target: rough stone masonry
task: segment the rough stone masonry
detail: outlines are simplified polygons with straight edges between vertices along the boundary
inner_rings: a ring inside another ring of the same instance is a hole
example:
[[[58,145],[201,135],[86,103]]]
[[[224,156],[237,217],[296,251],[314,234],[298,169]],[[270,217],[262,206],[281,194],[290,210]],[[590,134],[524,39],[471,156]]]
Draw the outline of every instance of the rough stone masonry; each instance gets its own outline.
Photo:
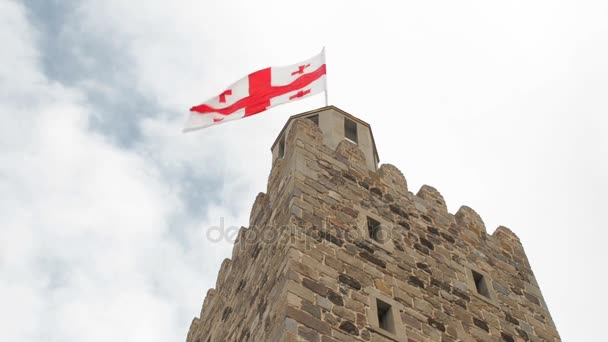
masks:
[[[435,188],[425,185],[415,195],[408,190],[406,179],[396,167],[388,164],[378,165],[379,160],[371,130],[368,124],[333,106],[292,116],[272,147],[273,164],[266,192],[258,195],[251,211],[249,228],[241,228],[233,249],[232,258],[224,261],[219,272],[215,289],[208,290],[199,318],[193,319],[187,338],[187,342],[244,341],[309,341],[313,342],[370,341],[561,341],[518,237],[508,228],[498,227],[492,235],[487,234],[483,221],[473,209],[463,206],[454,214],[449,213],[442,195]]]

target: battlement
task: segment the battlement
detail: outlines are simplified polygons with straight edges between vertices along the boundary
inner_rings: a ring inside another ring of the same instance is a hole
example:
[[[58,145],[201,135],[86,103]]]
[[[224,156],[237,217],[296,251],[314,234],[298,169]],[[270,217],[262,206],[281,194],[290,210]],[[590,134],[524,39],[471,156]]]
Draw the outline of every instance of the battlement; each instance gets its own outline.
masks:
[[[424,184],[415,194],[409,191],[406,178],[398,168],[389,164],[378,165],[379,160],[370,125],[332,106],[291,117],[272,146],[273,162],[266,192],[258,195],[252,207],[249,226],[240,230],[231,260],[222,264],[215,290],[209,292],[199,319],[193,320],[188,341],[388,341],[504,341],[527,340],[559,341],[559,337],[518,237],[509,228],[499,227],[490,236],[481,217],[471,208],[463,206],[454,214],[448,212],[445,200],[437,189]]]
[[[367,159],[372,155],[373,163],[377,163],[377,153],[373,142],[373,154],[363,152],[360,146],[347,139],[343,139],[336,143],[335,136],[330,139],[335,147],[332,151],[331,144],[327,144],[327,135],[315,121],[307,120],[311,116],[323,115],[325,111],[344,113],[349,118],[355,118],[333,106],[332,106],[292,116],[286,124],[272,146],[274,164],[281,163],[288,157],[278,158],[278,145],[283,143],[284,154],[289,154],[289,143],[297,145],[309,157],[317,158],[327,156],[326,160],[320,158],[321,163],[326,165],[338,161],[342,164],[340,168],[343,173],[349,169],[351,175],[343,174],[357,185],[368,189],[374,180],[377,180],[371,191],[379,195],[386,194],[382,199],[389,199],[389,202],[398,204],[399,200],[413,201],[420,216],[430,210],[435,215],[439,214],[452,225],[461,231],[468,230],[470,244],[481,243],[490,239],[500,239],[504,242],[513,243],[521,245],[519,238],[512,231],[505,227],[498,227],[493,235],[488,235],[483,220],[472,208],[462,205],[455,214],[448,213],[446,202],[440,192],[432,186],[423,185],[415,195],[408,190],[406,178],[398,168],[390,164],[382,164],[379,169],[375,167],[371,168]],[[314,172],[318,172],[321,168],[297,170],[308,172],[308,176],[315,178]],[[374,137],[367,122],[359,121],[370,130],[369,136]],[[295,138],[286,141],[285,137],[291,133]],[[296,131],[301,132],[301,137],[295,140]],[[294,124],[299,126],[292,134]],[[260,210],[254,205],[252,212]],[[332,132],[338,136],[344,132]],[[270,174],[275,174],[274,166]],[[316,152],[323,152],[318,155],[312,155]],[[336,126],[342,126],[339,122]]]

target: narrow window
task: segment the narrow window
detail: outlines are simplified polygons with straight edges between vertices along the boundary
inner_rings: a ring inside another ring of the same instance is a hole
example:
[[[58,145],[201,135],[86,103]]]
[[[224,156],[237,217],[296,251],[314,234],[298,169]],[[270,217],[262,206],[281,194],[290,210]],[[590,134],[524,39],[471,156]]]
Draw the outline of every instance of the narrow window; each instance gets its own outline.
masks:
[[[307,119],[311,120],[315,125],[319,126],[319,118],[317,113],[316,115],[312,115],[307,117]]]
[[[374,240],[382,243],[381,230],[381,226],[379,222],[369,217],[367,219],[367,225],[369,237]]]
[[[377,312],[378,318],[378,326],[382,329],[395,334],[395,327],[393,314],[391,305],[379,299],[376,299]]]
[[[472,271],[473,279],[478,293],[488,298],[490,298],[490,296],[488,288],[485,277],[481,274],[473,270]]]
[[[358,144],[357,127],[357,123],[354,121],[347,118],[344,118],[344,125],[345,137],[349,140],[356,144],[357,142]]]
[[[278,158],[281,159],[284,157],[285,151],[285,139],[286,138],[282,137],[279,143],[279,145]]]

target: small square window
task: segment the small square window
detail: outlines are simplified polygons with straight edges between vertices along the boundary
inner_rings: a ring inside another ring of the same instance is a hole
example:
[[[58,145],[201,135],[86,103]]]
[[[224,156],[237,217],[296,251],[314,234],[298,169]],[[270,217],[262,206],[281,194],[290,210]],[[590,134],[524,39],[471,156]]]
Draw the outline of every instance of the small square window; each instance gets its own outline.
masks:
[[[382,237],[381,224],[377,221],[369,217],[367,217],[367,226],[369,237],[375,241],[378,242],[382,243],[383,241]]]
[[[395,324],[393,314],[392,306],[379,299],[376,299],[376,303],[378,320],[378,326],[382,329],[394,334],[395,332]]]
[[[319,126],[319,117],[317,113],[316,115],[312,115],[307,117],[307,119],[311,120],[315,125]]]
[[[344,125],[345,137],[349,140],[356,144],[358,142],[357,127],[357,123],[354,121],[347,118],[344,118]]]
[[[278,154],[278,158],[280,159],[284,158],[285,152],[285,139],[286,138],[282,137],[279,143],[278,149],[279,148]]]
[[[481,274],[473,270],[471,270],[473,278],[477,293],[487,298],[490,298],[490,294],[485,277]]]

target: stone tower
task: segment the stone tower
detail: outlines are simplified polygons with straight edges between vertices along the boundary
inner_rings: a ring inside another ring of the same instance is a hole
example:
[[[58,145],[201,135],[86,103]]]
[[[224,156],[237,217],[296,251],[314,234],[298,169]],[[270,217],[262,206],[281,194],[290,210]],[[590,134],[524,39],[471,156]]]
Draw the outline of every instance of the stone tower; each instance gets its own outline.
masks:
[[[425,185],[415,194],[409,191],[404,176],[396,167],[388,164],[378,165],[379,160],[370,125],[335,107],[330,106],[291,117],[272,146],[273,163],[266,192],[258,195],[251,211],[249,227],[240,229],[231,258],[223,261],[215,289],[208,290],[200,316],[192,321],[187,342],[254,341],[312,341],[316,342],[361,341],[561,341],[518,237],[506,227],[499,227],[489,236],[479,214],[464,205],[454,214],[449,213],[442,195],[435,188]]]

